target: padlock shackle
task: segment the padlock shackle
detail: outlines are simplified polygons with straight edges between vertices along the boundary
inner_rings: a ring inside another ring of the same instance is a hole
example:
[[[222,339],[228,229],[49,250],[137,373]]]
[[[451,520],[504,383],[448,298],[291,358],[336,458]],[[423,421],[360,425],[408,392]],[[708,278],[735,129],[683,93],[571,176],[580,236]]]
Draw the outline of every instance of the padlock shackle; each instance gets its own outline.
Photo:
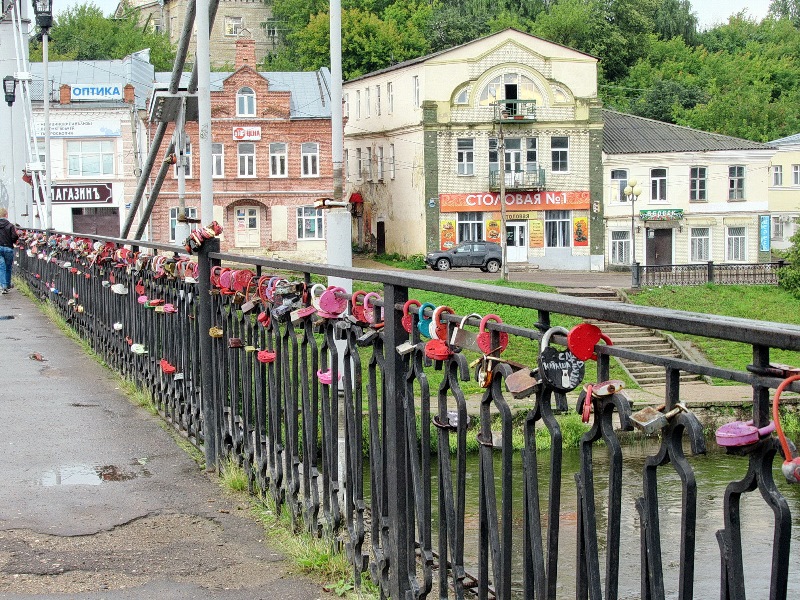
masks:
[[[779,406],[781,394],[785,388],[795,381],[800,380],[800,375],[793,375],[783,380],[776,390],[773,405],[773,418],[775,425],[776,432],[783,450],[784,456],[784,464],[792,462],[793,455],[781,425],[780,420]]]
[[[486,331],[486,326],[489,321],[493,321],[499,324],[504,322],[499,316],[495,314],[486,314],[481,320],[479,326],[479,331],[482,333]]]
[[[547,330],[543,335],[541,339],[540,346],[540,351],[545,348],[549,346],[552,335],[556,333],[560,333],[564,335],[568,335],[568,331],[566,328],[559,326],[554,326]]]
[[[364,295],[363,301],[364,313],[367,321],[371,324],[383,323],[383,310],[381,306],[379,311],[375,311],[375,305],[373,304],[373,300],[383,300],[380,294],[375,292],[371,292]],[[379,315],[376,320],[376,315]]]
[[[441,314],[444,313],[451,314],[455,314],[453,309],[451,307],[444,305],[435,308],[432,315],[432,328],[428,328],[432,335],[431,336],[432,339],[441,339],[446,342],[445,338],[439,338],[438,331],[439,327],[442,325],[441,320]]]
[[[458,326],[459,329],[463,329],[465,326],[468,319],[474,317],[480,319],[482,319],[481,315],[477,313],[471,313],[466,315],[461,319],[461,320]]]
[[[409,299],[404,303],[403,308],[403,316],[409,316],[410,312],[410,307],[415,306],[419,308],[421,305],[420,301],[413,299]]]
[[[311,305],[318,310],[320,310],[319,301],[321,294],[325,291],[326,287],[325,285],[320,283],[315,283],[311,288],[309,292],[310,296]]]
[[[363,290],[358,290],[352,294],[351,298],[351,302],[354,307],[359,304],[363,304],[363,298],[368,293]],[[359,300],[361,297],[362,301],[360,303]]]

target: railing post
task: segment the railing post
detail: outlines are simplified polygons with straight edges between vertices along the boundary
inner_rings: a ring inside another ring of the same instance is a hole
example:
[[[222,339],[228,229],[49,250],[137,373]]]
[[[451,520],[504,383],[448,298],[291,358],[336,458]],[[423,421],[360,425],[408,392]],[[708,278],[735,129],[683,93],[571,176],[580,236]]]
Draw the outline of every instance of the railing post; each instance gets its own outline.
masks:
[[[393,523],[392,530],[394,555],[390,557],[390,597],[404,600],[410,590],[409,561],[414,560],[413,550],[409,550],[413,541],[409,536],[408,491],[411,487],[408,471],[408,444],[413,442],[406,436],[404,405],[404,361],[395,348],[408,338],[395,305],[406,303],[409,289],[386,284],[384,298],[385,325],[384,330],[386,377],[385,387],[387,396],[387,428],[385,441],[389,524]]]
[[[201,404],[202,408],[205,458],[207,469],[216,469],[218,454],[217,442],[218,434],[217,412],[214,403],[215,399],[213,382],[212,343],[209,331],[212,325],[212,305],[210,277],[211,265],[210,253],[219,251],[219,241],[216,237],[204,241],[198,253],[198,312],[197,316],[199,332],[201,383]]]
[[[714,283],[714,265],[713,261],[708,261],[707,270],[707,282],[710,283]]]
[[[634,262],[631,267],[632,281],[632,288],[639,288],[641,284],[641,280],[640,263],[638,262]]]

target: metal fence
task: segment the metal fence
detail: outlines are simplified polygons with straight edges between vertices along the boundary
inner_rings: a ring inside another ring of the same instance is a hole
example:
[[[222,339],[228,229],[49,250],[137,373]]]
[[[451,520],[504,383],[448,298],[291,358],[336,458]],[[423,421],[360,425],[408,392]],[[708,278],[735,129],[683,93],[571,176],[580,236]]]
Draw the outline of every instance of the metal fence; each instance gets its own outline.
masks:
[[[251,490],[270,495],[280,509],[288,511],[296,528],[342,542],[357,579],[367,570],[384,597],[558,598],[564,580],[575,581],[577,598],[618,598],[623,467],[632,468],[618,434],[632,428],[630,404],[622,393],[592,396],[591,428],[580,441],[580,467],[570,473],[563,460],[562,433],[556,414],[567,410],[567,396],[550,383],[537,385],[524,421],[524,450],[514,451],[508,383],[520,365],[495,361],[481,399],[479,431],[469,429],[464,382],[472,377],[466,356],[443,343],[431,350],[423,340],[432,308],[408,303],[409,295],[442,292],[469,299],[519,307],[529,316],[518,324],[485,320],[484,345],[494,351],[510,336],[512,344],[536,344],[550,328],[554,315],[568,315],[740,342],[753,346],[753,370],[736,371],[597,344],[598,380],[608,380],[612,355],[658,365],[666,370],[665,410],[675,409],[681,397],[680,372],[696,373],[752,385],[754,425],[765,427],[770,419],[770,390],[783,382],[780,373],[769,370],[770,348],[800,350],[800,327],[595,301],[410,274],[288,262],[217,253],[217,240],[206,240],[195,260],[179,255],[182,249],[145,243],[126,249],[121,240],[29,234],[18,254],[19,273],[40,298],[49,300],[109,365],[151,392],[161,415],[204,451],[211,466],[230,456],[247,469]],[[698,501],[693,468],[706,447],[702,429],[691,412],[679,412],[660,432],[660,448],[637,469],[642,492],[635,503],[641,533],[641,598],[666,597],[661,551],[659,475],[676,472],[681,480],[679,598],[692,598],[696,574],[695,525]],[[787,598],[792,523],[789,505],[771,476],[779,442],[769,434],[744,447],[731,460],[750,465],[744,477],[733,475],[719,507],[725,524],[718,530],[721,597],[744,599],[746,540],[742,541],[740,497],[757,489],[774,515],[772,555],[758,575],[769,579],[769,598]],[[577,540],[562,539],[562,480],[573,476],[577,483]],[[380,293],[369,298],[311,285],[314,276],[347,278],[372,284]],[[469,484],[479,486],[478,535],[466,541],[465,490]],[[559,570],[559,546],[575,544],[576,573]],[[538,456],[534,439],[537,425],[544,425],[553,445],[548,455]],[[460,324],[476,326],[478,319],[440,313],[448,335]],[[467,469],[467,436],[478,437],[478,466]],[[512,556],[522,555],[521,581],[512,581]],[[477,559],[473,568],[465,561],[465,544]],[[430,385],[435,370],[442,370],[438,390]],[[556,332],[550,343],[563,345],[564,336]],[[432,455],[433,436],[437,437],[438,456]],[[494,440],[492,429],[500,428],[503,437]]]
[[[784,261],[750,264],[717,264],[710,261],[704,264],[646,265],[634,265],[633,283],[635,287],[643,286],[647,287],[672,285],[683,286],[702,285],[708,283],[736,285],[778,285],[778,271],[785,266]]]

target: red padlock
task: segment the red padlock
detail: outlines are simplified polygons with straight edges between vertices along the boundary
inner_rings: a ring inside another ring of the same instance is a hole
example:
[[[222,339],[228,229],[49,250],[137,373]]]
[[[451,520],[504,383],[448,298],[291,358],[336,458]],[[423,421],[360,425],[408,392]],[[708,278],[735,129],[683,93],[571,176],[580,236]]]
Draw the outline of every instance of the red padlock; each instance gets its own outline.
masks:
[[[440,361],[446,360],[452,356],[453,352],[449,347],[445,341],[438,339],[430,339],[425,346],[425,353],[427,357],[433,360]]]
[[[351,313],[356,320],[360,323],[367,323],[366,316],[365,318],[363,299],[367,294],[364,290],[357,290],[351,297]]]
[[[257,360],[262,363],[273,363],[276,359],[276,353],[272,351],[268,350],[261,350],[257,352]]]
[[[490,320],[499,323],[503,322],[501,318],[494,314],[488,314],[481,319],[477,341],[478,347],[486,354],[491,354],[495,352],[502,353],[507,347],[509,340],[508,332],[497,332],[497,346],[492,346],[492,332],[486,330],[486,325]]]
[[[432,327],[428,328],[431,334],[431,338],[441,340],[448,341],[448,326],[446,322],[441,322],[441,317],[442,313],[451,314],[455,314],[453,309],[448,306],[442,305],[435,309],[432,316]]]
[[[800,380],[800,375],[794,375],[783,380],[776,390],[775,397],[773,404],[773,417],[776,429],[783,451],[784,457],[784,461],[781,469],[784,476],[789,483],[800,483],[800,457],[793,457],[791,448],[782,429],[780,422],[779,405],[781,394],[786,387],[793,382]]]
[[[422,304],[417,300],[413,299],[409,299],[404,303],[403,310],[403,315],[401,319],[401,323],[403,327],[407,333],[411,333],[413,325],[413,316],[410,312],[410,307],[415,305],[418,309]]]
[[[594,348],[601,339],[608,345],[613,345],[612,341],[607,335],[603,334],[599,327],[589,323],[582,323],[573,327],[567,334],[567,345],[569,349],[579,360],[586,361],[590,359],[596,360],[597,358]]]

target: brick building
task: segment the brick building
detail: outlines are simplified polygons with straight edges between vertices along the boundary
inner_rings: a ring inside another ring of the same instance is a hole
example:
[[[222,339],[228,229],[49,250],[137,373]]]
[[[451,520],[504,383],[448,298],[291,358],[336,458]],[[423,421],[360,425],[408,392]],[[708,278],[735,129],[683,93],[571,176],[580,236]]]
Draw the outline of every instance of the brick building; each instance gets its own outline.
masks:
[[[223,226],[222,249],[302,260],[320,260],[326,253],[324,214],[313,207],[314,199],[333,194],[331,146],[330,77],[328,69],[311,72],[258,73],[255,69],[255,41],[239,37],[237,42],[236,70],[231,73],[211,72],[211,91],[214,216]],[[177,168],[173,167],[163,184],[149,222],[149,238],[161,242],[175,242],[175,228],[179,205]],[[185,204],[189,218],[199,213],[200,203],[199,159],[197,122],[186,122]],[[172,73],[156,73],[156,89],[165,89]],[[173,124],[165,136],[161,156],[165,156]],[[180,85],[183,90],[189,79],[187,73]],[[158,123],[150,121],[151,133]]]

